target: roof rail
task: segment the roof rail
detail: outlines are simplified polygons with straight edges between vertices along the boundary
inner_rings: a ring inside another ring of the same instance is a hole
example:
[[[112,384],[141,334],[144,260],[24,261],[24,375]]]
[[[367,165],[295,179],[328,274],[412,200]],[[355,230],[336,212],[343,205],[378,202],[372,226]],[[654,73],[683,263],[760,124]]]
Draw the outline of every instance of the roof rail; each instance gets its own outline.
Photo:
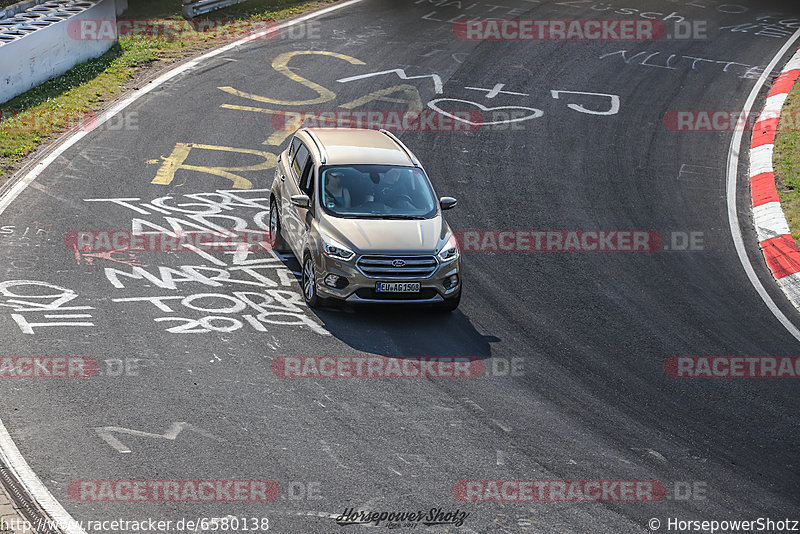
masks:
[[[390,131],[385,129],[380,129],[379,131],[394,141],[406,154],[415,166],[420,166],[419,162],[412,152]]]
[[[307,133],[314,143],[316,147],[320,154],[321,159],[320,164],[326,164],[327,155],[325,150],[316,135],[308,128],[303,128],[300,130]]]

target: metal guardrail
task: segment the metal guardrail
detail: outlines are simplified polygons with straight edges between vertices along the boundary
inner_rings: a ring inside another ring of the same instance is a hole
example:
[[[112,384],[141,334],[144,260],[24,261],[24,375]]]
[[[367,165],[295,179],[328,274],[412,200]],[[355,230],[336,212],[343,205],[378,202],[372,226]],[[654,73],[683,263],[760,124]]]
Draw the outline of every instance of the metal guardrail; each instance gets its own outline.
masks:
[[[183,5],[182,9],[183,15],[187,18],[193,18],[198,15],[207,13],[216,10],[231,6],[246,1],[244,0],[183,0]]]

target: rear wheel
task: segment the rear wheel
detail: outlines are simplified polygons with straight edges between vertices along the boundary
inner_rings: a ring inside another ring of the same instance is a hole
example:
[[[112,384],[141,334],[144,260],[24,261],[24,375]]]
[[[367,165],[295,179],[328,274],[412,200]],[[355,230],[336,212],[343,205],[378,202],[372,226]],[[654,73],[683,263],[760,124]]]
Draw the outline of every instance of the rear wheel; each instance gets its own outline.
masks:
[[[270,203],[269,222],[269,240],[271,248],[276,252],[285,252],[289,250],[287,244],[281,235],[281,227],[280,216],[277,207],[276,201],[273,198]]]

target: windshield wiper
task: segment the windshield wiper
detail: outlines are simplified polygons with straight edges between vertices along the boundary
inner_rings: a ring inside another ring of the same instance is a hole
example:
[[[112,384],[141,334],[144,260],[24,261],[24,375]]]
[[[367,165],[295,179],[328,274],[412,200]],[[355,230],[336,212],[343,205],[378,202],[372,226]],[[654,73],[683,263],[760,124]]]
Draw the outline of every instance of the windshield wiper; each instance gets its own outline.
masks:
[[[380,219],[386,219],[409,220],[424,220],[424,217],[420,216],[405,215],[397,214],[365,214],[360,216],[361,218]]]

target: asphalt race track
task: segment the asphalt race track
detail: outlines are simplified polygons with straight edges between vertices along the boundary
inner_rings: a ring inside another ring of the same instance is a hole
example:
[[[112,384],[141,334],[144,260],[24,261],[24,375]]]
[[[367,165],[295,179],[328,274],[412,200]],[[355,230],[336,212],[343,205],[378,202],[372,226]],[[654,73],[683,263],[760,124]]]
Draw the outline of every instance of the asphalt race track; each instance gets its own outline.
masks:
[[[0,326],[6,356],[86,356],[99,361],[102,375],[81,379],[5,380],[0,388],[0,416],[26,460],[62,506],[77,520],[268,517],[270,531],[281,533],[341,533],[363,528],[337,525],[335,518],[348,508],[367,511],[458,510],[469,513],[462,525],[416,525],[423,532],[643,533],[652,519],[698,520],[800,519],[800,463],[796,381],[789,379],[676,379],[665,374],[665,360],[675,356],[797,356],[798,341],[781,325],[750,283],[734,249],[727,217],[725,182],[731,132],[674,132],[664,122],[671,110],[740,110],[761,73],[796,30],[800,13],[796,2],[659,0],[455,2],[367,0],[321,16],[273,40],[255,40],[213,57],[158,86],[58,156],[4,211],[0,220]],[[405,110],[416,103],[433,112],[516,106],[484,113],[498,121],[540,115],[535,118],[449,131],[405,131],[399,137],[419,156],[439,194],[459,198],[447,219],[454,230],[601,230],[658,232],[666,245],[651,252],[464,252],[465,298],[452,315],[400,310],[309,310],[302,304],[296,260],[272,255],[175,252],[84,254],[64,242],[68,232],[168,228],[172,222],[231,227],[239,219],[260,230],[276,156],[287,144],[282,117],[262,110]],[[641,18],[705,20],[707,39],[584,42],[468,41],[454,35],[454,17],[552,19]],[[453,379],[281,379],[271,365],[280,356],[478,357],[485,367],[481,377]],[[658,502],[464,502],[455,495],[460,480],[659,481],[667,492]],[[274,480],[281,494],[272,502],[88,502],[70,488],[83,481]],[[746,246],[759,277],[782,312],[797,326],[800,315],[777,289],[762,259],[750,220],[745,155],[736,194]],[[234,292],[268,293],[271,313],[261,322],[237,304]],[[778,32],[762,31],[766,15],[795,21]],[[409,531],[380,524],[373,532]],[[692,234],[695,246],[680,246]]]

